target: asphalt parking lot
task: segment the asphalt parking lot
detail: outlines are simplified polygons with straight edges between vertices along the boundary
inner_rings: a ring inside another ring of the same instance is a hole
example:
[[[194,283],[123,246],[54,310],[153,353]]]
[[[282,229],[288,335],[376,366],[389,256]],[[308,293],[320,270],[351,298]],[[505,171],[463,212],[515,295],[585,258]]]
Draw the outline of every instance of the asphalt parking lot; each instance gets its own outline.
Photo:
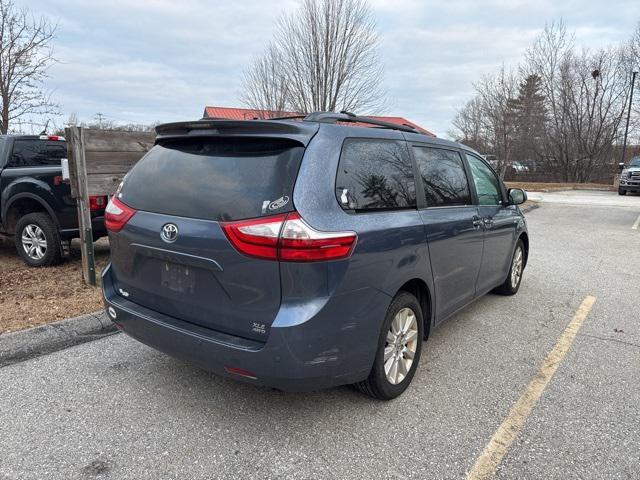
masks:
[[[421,363],[411,387],[400,398],[388,403],[374,401],[347,387],[305,394],[289,394],[223,379],[168,357],[120,334],[0,369],[0,479],[281,478],[465,478],[566,329],[587,296],[596,298],[567,352],[554,365],[555,375],[548,381],[495,471],[495,479],[546,478],[633,479],[640,478],[640,254],[640,231],[632,228],[640,213],[640,196],[628,197],[621,206],[616,193],[577,193],[560,202],[546,201],[528,215],[532,251],[520,291],[515,297],[485,296],[436,330],[425,346]],[[599,198],[596,202],[584,200],[590,194]]]

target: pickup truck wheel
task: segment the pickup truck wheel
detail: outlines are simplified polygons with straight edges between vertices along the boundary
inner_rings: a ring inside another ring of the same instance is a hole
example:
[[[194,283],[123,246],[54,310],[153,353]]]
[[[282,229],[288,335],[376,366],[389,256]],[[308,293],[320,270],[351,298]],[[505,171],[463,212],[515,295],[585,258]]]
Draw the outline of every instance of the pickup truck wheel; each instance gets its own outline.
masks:
[[[626,195],[627,191],[625,189],[619,188],[618,189],[618,194],[623,196]]]
[[[18,253],[29,266],[39,267],[55,265],[60,262],[61,258],[60,237],[56,226],[50,217],[44,213],[30,213],[20,218],[17,223],[15,234],[15,243]]]

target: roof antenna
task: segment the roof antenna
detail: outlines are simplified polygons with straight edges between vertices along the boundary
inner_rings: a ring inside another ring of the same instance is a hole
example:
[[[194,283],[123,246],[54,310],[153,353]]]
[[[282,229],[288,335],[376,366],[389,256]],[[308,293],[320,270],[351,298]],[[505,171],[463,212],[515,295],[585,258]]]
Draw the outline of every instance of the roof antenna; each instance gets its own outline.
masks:
[[[47,119],[46,123],[45,124],[44,128],[40,134],[41,135],[47,135],[48,124],[49,124],[50,119]]]

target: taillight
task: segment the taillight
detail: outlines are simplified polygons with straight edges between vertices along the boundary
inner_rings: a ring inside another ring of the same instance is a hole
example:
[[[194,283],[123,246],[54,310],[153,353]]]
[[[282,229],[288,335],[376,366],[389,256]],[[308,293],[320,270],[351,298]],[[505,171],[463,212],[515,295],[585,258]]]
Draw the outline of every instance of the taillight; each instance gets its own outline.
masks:
[[[234,247],[243,254],[254,257],[272,260],[277,260],[277,250],[280,232],[283,224],[288,214],[282,214],[270,217],[232,222],[226,222],[221,224],[223,230]]]
[[[350,257],[357,240],[356,232],[330,232],[318,231],[307,224],[296,211],[291,213],[255,219],[232,222],[222,222],[221,227],[232,244],[240,253],[257,258],[295,262],[307,262],[333,260]]]
[[[109,201],[105,210],[104,220],[105,226],[109,231],[115,232],[119,232],[137,211],[128,206],[114,196]]]
[[[312,261],[331,260],[349,257],[357,240],[356,232],[324,232],[316,230],[306,223],[296,211],[288,215],[280,236],[279,253],[279,259],[285,261]]]
[[[90,211],[94,211],[103,210],[105,207],[107,203],[107,197],[105,196],[89,196],[89,205]]]

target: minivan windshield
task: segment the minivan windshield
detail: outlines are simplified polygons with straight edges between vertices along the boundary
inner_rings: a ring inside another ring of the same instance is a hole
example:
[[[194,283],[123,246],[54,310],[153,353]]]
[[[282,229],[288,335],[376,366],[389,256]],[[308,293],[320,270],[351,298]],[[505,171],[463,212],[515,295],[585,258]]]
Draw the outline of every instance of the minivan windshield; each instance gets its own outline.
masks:
[[[120,199],[134,209],[186,217],[223,221],[251,218],[293,211],[292,192],[304,149],[299,143],[287,139],[241,138],[220,138],[202,137],[167,141],[153,147],[135,166],[125,178]]]

